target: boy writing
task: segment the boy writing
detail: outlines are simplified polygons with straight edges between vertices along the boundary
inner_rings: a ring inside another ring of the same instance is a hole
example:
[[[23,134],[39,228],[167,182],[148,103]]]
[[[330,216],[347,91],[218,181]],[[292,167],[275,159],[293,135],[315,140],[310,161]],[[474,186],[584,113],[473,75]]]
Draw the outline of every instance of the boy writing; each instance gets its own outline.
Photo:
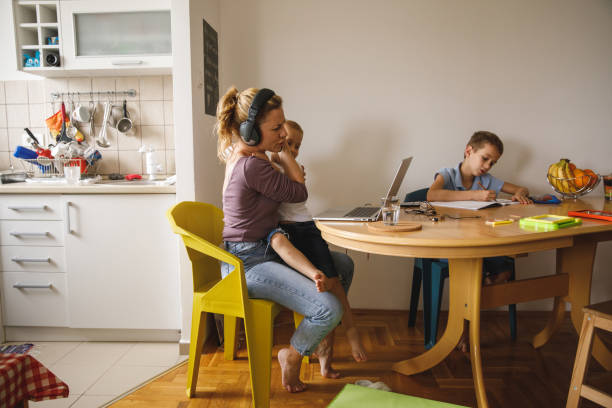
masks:
[[[344,308],[342,323],[346,328],[347,338],[352,350],[353,358],[358,362],[366,361],[367,357],[356,328],[354,324],[352,314],[345,291],[338,278],[327,243],[322,238],[320,232],[314,223],[305,202],[299,203],[282,203],[279,209],[281,229],[269,233],[269,242],[272,247],[285,263],[314,281],[318,291],[329,291],[339,299]],[[287,135],[284,148],[280,154],[289,154],[296,158],[299,152],[303,137],[303,130],[295,121],[286,121],[284,125]],[[340,375],[321,361],[321,372],[324,377],[336,377]],[[278,155],[272,154],[272,162],[280,163]]]
[[[490,201],[495,200],[499,191],[504,192],[512,195],[512,200],[524,204],[531,203],[528,188],[502,181],[489,174],[489,170],[495,165],[503,153],[503,144],[499,137],[492,132],[484,131],[477,131],[472,136],[466,146],[464,153],[464,160],[454,168],[443,168],[437,172],[427,194],[427,201],[463,201],[467,200],[482,201]],[[506,282],[510,278],[513,258],[503,257],[483,258],[484,285]],[[462,351],[467,351],[467,345],[463,337],[458,346]]]

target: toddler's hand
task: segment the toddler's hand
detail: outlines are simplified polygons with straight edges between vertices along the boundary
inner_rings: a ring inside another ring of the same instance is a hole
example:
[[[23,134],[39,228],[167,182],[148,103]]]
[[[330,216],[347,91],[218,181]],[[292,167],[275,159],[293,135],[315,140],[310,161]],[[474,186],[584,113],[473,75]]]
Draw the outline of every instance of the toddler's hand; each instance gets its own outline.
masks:
[[[493,190],[474,190],[474,200],[477,201],[494,201],[496,198],[496,192]]]
[[[271,155],[271,160],[273,163],[280,164],[281,161],[280,160],[279,154],[275,152],[274,151]]]

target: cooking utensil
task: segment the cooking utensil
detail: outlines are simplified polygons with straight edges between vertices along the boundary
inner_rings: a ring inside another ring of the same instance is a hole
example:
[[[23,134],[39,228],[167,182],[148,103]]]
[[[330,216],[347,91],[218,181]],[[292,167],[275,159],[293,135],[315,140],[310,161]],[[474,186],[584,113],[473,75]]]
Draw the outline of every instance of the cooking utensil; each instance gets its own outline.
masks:
[[[94,119],[97,108],[97,103],[96,103],[92,101],[91,104],[92,105],[90,118],[89,122],[90,126],[90,131],[89,133],[91,138],[93,139],[95,134],[94,123]]]
[[[66,124],[67,118],[66,114],[65,105],[62,101],[61,108],[62,126],[57,138],[57,142],[70,142],[71,140],[68,136],[66,132]]]
[[[97,145],[104,148],[108,148],[111,145],[106,136],[107,130],[107,126],[111,111],[111,102],[106,102],[104,106],[104,113],[102,127],[98,136],[96,140]]]
[[[119,132],[123,134],[125,134],[131,130],[133,126],[133,124],[130,118],[129,119],[129,114],[126,106],[127,102],[125,99],[123,102],[123,118],[122,118],[117,122],[116,127]]]
[[[46,157],[49,158],[53,158],[53,157],[50,150],[40,147],[40,144],[38,140],[34,135],[29,129],[30,128],[24,128],[24,130],[33,141],[32,146],[36,149],[36,153],[40,156]]]

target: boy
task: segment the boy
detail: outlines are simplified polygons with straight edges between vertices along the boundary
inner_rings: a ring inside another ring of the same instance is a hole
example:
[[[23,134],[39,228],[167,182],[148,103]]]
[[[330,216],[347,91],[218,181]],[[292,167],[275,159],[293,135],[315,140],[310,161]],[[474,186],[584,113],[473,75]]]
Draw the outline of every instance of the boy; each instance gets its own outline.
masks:
[[[358,362],[366,361],[367,357],[353,321],[352,314],[345,291],[340,282],[331,257],[327,243],[322,238],[320,232],[314,223],[305,202],[299,203],[282,203],[279,209],[281,228],[273,231],[268,235],[270,244],[283,261],[315,282],[318,291],[329,291],[339,299],[344,308],[342,323],[346,330],[347,338],[352,350],[353,358]],[[286,121],[284,125],[287,135],[282,154],[291,154],[295,159],[299,152],[303,137],[303,130],[295,121]],[[335,377],[339,375],[321,361],[322,375],[326,377]],[[278,155],[272,154],[272,162],[279,163]]]
[[[477,131],[472,136],[466,146],[464,153],[464,160],[454,168],[443,168],[437,172],[427,194],[427,201],[463,201],[467,200],[484,201],[496,200],[497,194],[501,191],[512,195],[512,200],[525,204],[532,203],[528,196],[529,192],[527,188],[499,180],[488,173],[493,166],[500,158],[503,153],[503,144],[499,137],[492,132],[484,131]],[[505,282],[510,278],[513,258],[501,257],[483,258],[483,270],[484,278],[483,283],[487,285]],[[463,336],[458,346],[463,352],[467,351],[467,345]]]

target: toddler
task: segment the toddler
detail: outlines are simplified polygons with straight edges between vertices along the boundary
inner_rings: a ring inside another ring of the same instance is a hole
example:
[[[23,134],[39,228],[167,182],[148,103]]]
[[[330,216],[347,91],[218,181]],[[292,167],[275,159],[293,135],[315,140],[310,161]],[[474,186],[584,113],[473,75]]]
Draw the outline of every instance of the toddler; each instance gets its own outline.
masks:
[[[345,327],[348,340],[352,350],[353,358],[358,362],[366,361],[367,357],[354,323],[352,314],[346,294],[335,269],[327,243],[322,239],[321,234],[314,222],[305,202],[299,203],[282,203],[279,209],[280,219],[280,228],[271,232],[268,237],[272,247],[285,263],[314,281],[318,291],[330,291],[340,300],[344,308],[342,323]],[[287,135],[284,148],[280,154],[289,154],[296,158],[299,152],[303,137],[303,131],[299,124],[293,121],[286,121],[284,125]],[[322,374],[327,377],[337,377],[337,373],[331,371],[331,367],[326,367],[322,362],[321,367]],[[280,163],[278,155],[272,154],[272,163]]]

